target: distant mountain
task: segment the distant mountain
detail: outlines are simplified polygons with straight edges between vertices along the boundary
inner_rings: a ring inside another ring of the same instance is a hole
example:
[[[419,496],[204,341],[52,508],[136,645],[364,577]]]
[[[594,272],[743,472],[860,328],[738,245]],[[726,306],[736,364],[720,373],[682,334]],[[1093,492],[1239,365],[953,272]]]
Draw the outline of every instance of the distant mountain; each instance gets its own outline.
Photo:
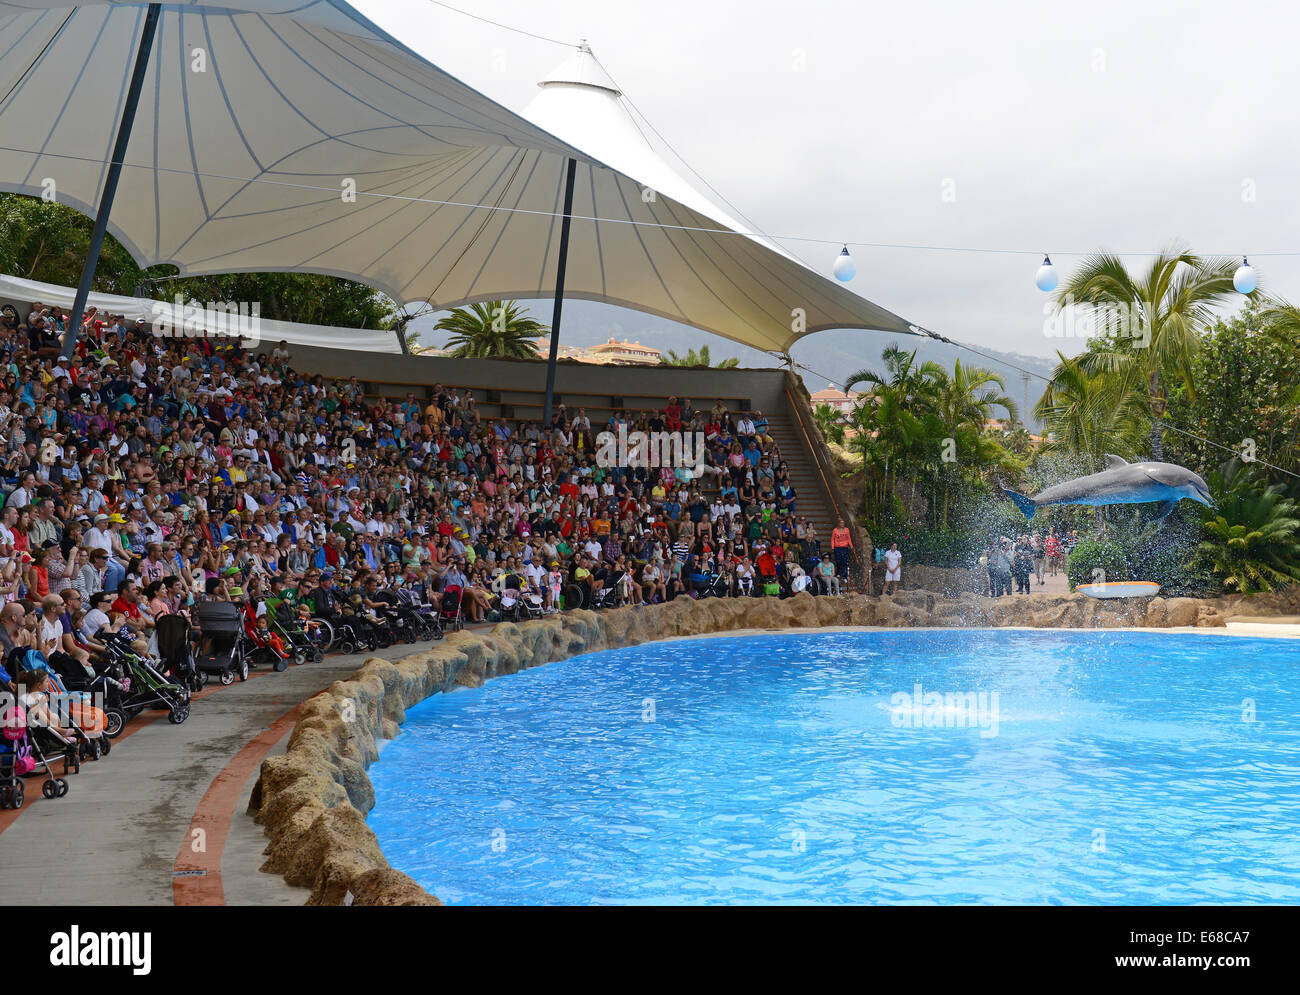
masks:
[[[880,369],[881,351],[892,342],[917,351],[918,360],[933,360],[950,369],[956,359],[991,370],[1005,378],[1006,392],[1021,408],[1021,413],[1031,428],[1038,427],[1030,412],[1043,392],[1044,381],[1033,376],[1026,385],[1022,377],[1022,369],[1043,377],[1050,376],[1054,363],[1047,359],[972,346],[967,349],[926,338],[863,330],[839,329],[816,333],[799,341],[792,351],[795,361],[813,372],[800,371],[811,393],[833,382],[842,388],[842,377],[863,368]],[[585,348],[614,338],[633,341],[680,354],[707,344],[714,362],[731,357],[739,358],[741,367],[770,368],[780,364],[775,357],[713,334],[661,318],[597,302],[571,300],[564,303],[561,331],[561,344]],[[438,314],[414,320],[408,329],[420,332],[422,344],[442,347],[445,336],[431,331]],[[549,325],[552,313],[551,300],[527,302],[533,316]]]

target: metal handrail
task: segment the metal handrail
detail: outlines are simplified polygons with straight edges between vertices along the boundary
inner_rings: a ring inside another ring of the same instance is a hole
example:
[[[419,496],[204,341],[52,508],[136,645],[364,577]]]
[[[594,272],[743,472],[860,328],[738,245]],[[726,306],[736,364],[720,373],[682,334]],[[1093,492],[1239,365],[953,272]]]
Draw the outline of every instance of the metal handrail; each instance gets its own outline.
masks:
[[[831,468],[824,465],[826,458],[824,453],[812,441],[802,408],[793,396],[788,378],[784,389],[788,404],[799,430],[805,449],[811,457],[819,477],[837,515],[847,523],[854,521],[851,515],[846,512],[837,489],[829,481],[827,473]],[[851,572],[855,572],[859,581],[859,586],[864,587],[868,576],[857,546],[853,541],[853,533],[850,529],[850,549],[852,560],[855,565],[851,567]]]

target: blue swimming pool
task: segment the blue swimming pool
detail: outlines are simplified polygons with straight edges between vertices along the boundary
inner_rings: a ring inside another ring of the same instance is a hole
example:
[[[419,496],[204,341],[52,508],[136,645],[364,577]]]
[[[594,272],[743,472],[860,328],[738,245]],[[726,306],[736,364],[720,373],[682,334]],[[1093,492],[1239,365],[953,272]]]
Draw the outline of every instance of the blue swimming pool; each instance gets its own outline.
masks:
[[[854,632],[702,638],[585,655],[430,699],[415,708],[370,771],[379,801],[369,820],[391,862],[448,903],[1290,903],[1300,902],[1300,641],[1182,634],[995,630]]]

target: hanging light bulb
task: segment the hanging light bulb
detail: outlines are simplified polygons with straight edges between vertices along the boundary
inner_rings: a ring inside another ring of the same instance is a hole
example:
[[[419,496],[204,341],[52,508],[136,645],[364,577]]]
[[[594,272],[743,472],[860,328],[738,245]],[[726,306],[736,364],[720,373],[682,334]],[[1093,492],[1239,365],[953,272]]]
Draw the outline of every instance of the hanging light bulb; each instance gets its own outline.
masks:
[[[1243,295],[1252,293],[1257,288],[1257,276],[1253,268],[1249,264],[1247,258],[1243,256],[1243,263],[1235,272],[1233,278],[1234,288]]]
[[[856,273],[856,265],[845,245],[833,265],[833,275],[842,282],[847,282],[853,279]]]
[[[1036,272],[1035,283],[1039,290],[1045,292],[1050,292],[1056,289],[1059,281],[1058,273],[1052,264],[1049,256],[1045,255],[1043,263]]]

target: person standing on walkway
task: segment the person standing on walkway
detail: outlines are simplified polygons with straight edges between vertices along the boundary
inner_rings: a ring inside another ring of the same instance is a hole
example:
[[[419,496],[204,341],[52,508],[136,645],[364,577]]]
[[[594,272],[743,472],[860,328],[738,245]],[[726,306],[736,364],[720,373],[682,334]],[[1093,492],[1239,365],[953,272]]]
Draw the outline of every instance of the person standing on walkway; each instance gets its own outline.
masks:
[[[1044,543],[1044,547],[1050,576],[1056,577],[1062,565],[1062,544],[1054,526],[1050,531]]]
[[[882,591],[882,596],[896,594],[898,585],[901,580],[901,569],[902,555],[895,541],[884,555],[886,570],[885,581]],[[889,590],[891,582],[893,586],[893,591]]]
[[[1011,594],[1011,570],[1010,539],[1003,538],[994,545],[990,553],[988,566],[992,587],[992,597],[999,597],[1005,594]]]
[[[1045,585],[1044,574],[1046,563],[1046,554],[1045,545],[1041,533],[1035,532],[1031,537],[1032,558],[1035,575],[1040,586]]]
[[[1016,594],[1030,594],[1030,577],[1032,569],[1033,559],[1032,550],[1028,536],[1022,535],[1014,547],[1013,560],[1013,572],[1016,582]]]
[[[839,518],[837,522],[837,526],[832,532],[831,540],[832,552],[837,576],[847,579],[848,575],[848,564],[851,547],[851,538],[849,530],[846,526],[843,519]]]

